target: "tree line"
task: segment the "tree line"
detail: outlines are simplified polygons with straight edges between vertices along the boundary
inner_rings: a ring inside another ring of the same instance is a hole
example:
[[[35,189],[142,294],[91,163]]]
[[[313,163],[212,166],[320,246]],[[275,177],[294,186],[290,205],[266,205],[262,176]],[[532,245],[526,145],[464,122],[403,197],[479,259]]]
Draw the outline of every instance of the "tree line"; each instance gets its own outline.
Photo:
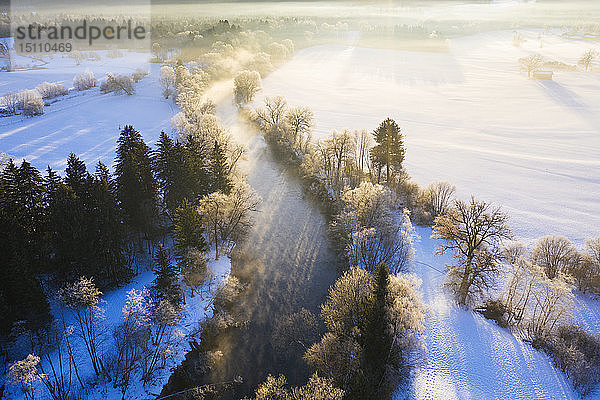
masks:
[[[3,355],[5,363],[28,352],[43,360],[35,370],[53,398],[63,400],[67,386],[66,369],[71,380],[77,373],[71,347],[65,335],[64,320],[50,313],[49,300],[56,300],[78,320],[75,330],[85,343],[91,365],[97,376],[109,376],[125,393],[133,376],[139,375],[144,382],[149,382],[157,368],[164,364],[161,354],[178,320],[186,289],[193,293],[211,276],[206,260],[211,247],[216,257],[229,250],[234,241],[242,240],[251,223],[251,213],[261,200],[235,171],[237,159],[231,159],[229,140],[222,136],[215,139],[192,131],[180,141],[162,133],[153,150],[145,143],[141,134],[131,126],[125,126],[118,139],[114,172],[99,161],[92,173],[74,153],[68,157],[63,177],[49,167],[43,174],[24,159],[19,166],[10,159],[0,174],[0,258],[0,309],[4,318],[0,334],[6,350]],[[131,315],[124,312],[124,320],[113,334],[116,348],[101,349],[99,336],[106,335],[102,317],[101,292],[123,285],[139,272],[139,264],[146,264],[148,254],[154,267],[155,279],[149,292],[131,293]],[[50,354],[57,348],[63,351],[58,376]],[[25,359],[11,366],[10,375],[17,380],[26,378],[18,373],[20,366],[28,365]],[[142,334],[154,336],[152,349],[137,339]],[[147,321],[142,330],[138,322],[142,320]],[[38,368],[52,368],[52,374]],[[50,299],[52,291],[59,294]]]

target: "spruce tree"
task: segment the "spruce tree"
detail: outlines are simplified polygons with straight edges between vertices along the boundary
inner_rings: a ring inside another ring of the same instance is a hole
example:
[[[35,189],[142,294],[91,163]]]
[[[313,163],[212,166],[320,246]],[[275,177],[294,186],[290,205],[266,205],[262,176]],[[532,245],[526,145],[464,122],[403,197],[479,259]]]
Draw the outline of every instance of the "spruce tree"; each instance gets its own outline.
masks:
[[[157,186],[152,172],[150,150],[143,140],[141,134],[130,125],[126,125],[118,139],[116,171],[116,177],[117,197],[120,203],[128,227],[131,231],[142,234],[147,241],[152,239],[158,216],[157,195]]]
[[[0,333],[7,334],[17,321],[24,321],[27,329],[36,330],[45,326],[51,321],[49,305],[41,286],[37,279],[38,274],[44,270],[47,260],[45,197],[44,181],[39,172],[24,160],[19,168],[10,159],[0,175],[0,314],[2,318]]]
[[[115,184],[108,169],[103,163],[99,162],[96,167],[95,177],[93,181],[92,197],[95,213],[94,219],[97,224],[97,234],[94,258],[94,262],[98,264],[101,274],[96,278],[100,282],[105,282],[111,286],[118,285],[129,279],[132,275],[131,267],[128,263],[125,255],[127,246],[127,239],[121,211],[118,205],[115,194]]]
[[[186,197],[195,204],[201,198],[211,192],[211,187],[210,172],[207,165],[210,154],[205,141],[199,139],[191,135],[182,147],[185,165],[185,179]]]
[[[177,282],[178,278],[177,268],[171,263],[171,258],[165,248],[161,245],[159,245],[154,258],[155,266],[154,270],[155,278],[152,285],[151,292],[157,304],[162,300],[168,300],[174,307],[179,307],[183,298],[181,289]]]
[[[370,398],[377,399],[386,398],[385,393],[384,377],[386,370],[386,366],[391,361],[387,359],[392,346],[392,338],[388,330],[389,320],[389,315],[388,311],[390,306],[389,285],[389,274],[387,266],[381,262],[376,269],[374,277],[374,300],[369,311],[364,334],[364,365],[363,369],[371,390],[367,391],[374,395]]]
[[[210,168],[211,190],[213,192],[220,191],[228,195],[231,190],[232,184],[229,178],[229,168],[227,162],[227,157],[224,149],[222,145],[215,141],[210,157]]]
[[[157,143],[157,148],[153,155],[153,166],[156,176],[158,185],[162,198],[164,206],[171,216],[180,204],[183,199],[190,194],[189,188],[186,188],[186,174],[189,173],[186,169],[182,146],[179,142],[175,142],[167,135],[162,131],[160,137]]]
[[[68,157],[67,162],[67,166],[65,170],[65,183],[69,185],[76,193],[81,194],[88,188],[84,188],[90,178],[86,168],[85,163],[78,158],[75,154],[71,153]]]
[[[386,169],[386,180],[389,185],[392,173],[401,169],[405,154],[402,134],[400,128],[394,120],[386,118],[373,133],[377,145],[371,149],[371,158],[374,165],[380,171],[384,166]]]
[[[196,206],[195,206],[185,198],[180,207],[178,207],[174,216],[174,223],[173,230],[178,256],[183,255],[190,250],[197,250],[203,252],[207,252],[207,244],[203,234],[203,228],[201,216]]]

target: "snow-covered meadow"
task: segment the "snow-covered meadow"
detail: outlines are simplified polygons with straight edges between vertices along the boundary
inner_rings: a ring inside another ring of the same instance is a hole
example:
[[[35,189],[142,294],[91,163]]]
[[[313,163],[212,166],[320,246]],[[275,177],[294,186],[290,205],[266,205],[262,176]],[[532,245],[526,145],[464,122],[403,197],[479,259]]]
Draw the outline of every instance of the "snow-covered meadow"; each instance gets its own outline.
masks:
[[[318,46],[299,51],[293,59],[263,81],[263,90],[254,104],[259,104],[265,96],[284,95],[291,104],[311,106],[316,118],[315,138],[323,137],[335,129],[372,129],[386,117],[394,118],[404,129],[407,152],[406,165],[412,177],[421,184],[443,179],[456,184],[459,197],[465,198],[471,195],[501,205],[511,216],[511,223],[519,238],[530,242],[543,234],[563,234],[580,245],[584,239],[600,234],[600,158],[600,74],[556,70],[553,81],[531,81],[519,68],[517,58],[540,52],[546,59],[574,64],[585,50],[596,45],[559,36],[561,32],[521,31],[527,41],[520,47],[512,46],[513,31],[501,31],[454,39],[449,44],[449,53],[432,53],[339,46]],[[429,228],[418,228],[421,236],[413,269],[423,280],[424,299],[430,310],[424,338],[428,350],[426,364],[417,371],[413,395],[420,399],[506,398],[515,399],[538,399],[577,398],[565,376],[553,367],[549,358],[479,315],[456,307],[441,289],[445,264],[450,257],[432,255],[435,244]],[[0,80],[0,92],[32,88],[43,81],[60,82],[70,87],[73,76],[89,67],[99,79],[107,72],[130,73],[140,66],[149,68],[150,74],[137,85],[137,93],[133,96],[101,94],[97,88],[82,92],[73,92],[49,105],[44,116],[0,118],[0,151],[20,159],[25,158],[39,168],[64,169],[67,154],[74,152],[91,167],[98,159],[111,166],[117,137],[124,124],[133,124],[151,144],[162,130],[170,131],[170,119],[176,111],[171,100],[163,100],[158,82],[158,65],[147,63],[148,54],[127,53],[124,58],[94,60],[78,66],[73,59],[56,57],[40,69],[15,72]],[[108,323],[117,324],[127,289],[145,287],[152,279],[151,272],[142,273],[128,286],[106,295]],[[600,332],[598,301],[577,297],[576,319],[592,332]],[[192,330],[206,302],[193,300],[182,328]],[[131,388],[132,398],[146,398],[159,391],[168,371],[151,389]],[[220,115],[225,122],[236,113],[228,97],[219,105],[228,115]],[[117,398],[118,393],[97,391],[94,397]],[[212,267],[226,274],[229,267],[225,261]],[[182,360],[185,342],[174,359]]]
[[[49,165],[58,171],[64,170],[67,157],[72,151],[91,167],[99,160],[110,166],[114,162],[116,141],[125,124],[132,124],[150,145],[157,139],[161,131],[170,132],[170,121],[176,107],[171,100],[164,100],[158,81],[160,65],[149,62],[150,53],[135,53],[123,51],[123,57],[111,58],[104,52],[99,52],[102,58],[98,60],[84,60],[79,66],[72,57],[55,56],[50,59],[46,57],[45,62],[35,69],[20,70],[8,73],[3,71],[0,81],[0,95],[13,91],[31,89],[43,82],[61,83],[68,88],[73,88],[73,77],[88,69],[100,80],[108,73],[130,74],[138,68],[146,69],[150,74],[136,84],[136,93],[131,96],[100,93],[99,87],[83,91],[71,90],[68,95],[52,99],[46,107],[43,116],[25,117],[21,115],[0,118],[0,151],[18,160],[26,159],[38,168],[44,169]]]
[[[525,72],[520,71],[518,58],[539,52],[547,61],[560,61],[573,65],[587,48],[600,48],[596,42],[566,39],[557,31],[519,31],[526,40],[521,47],[512,46],[514,31],[491,32],[450,40],[448,52],[437,53],[365,48],[333,45],[312,47],[299,51],[292,60],[266,78],[256,105],[266,96],[284,95],[290,104],[310,106],[316,115],[315,139],[323,137],[335,129],[374,129],[386,116],[395,119],[403,130],[407,149],[405,165],[413,179],[423,185],[436,180],[446,180],[456,185],[458,197],[466,198],[471,195],[500,205],[511,215],[511,223],[517,235],[528,242],[542,235],[559,233],[581,245],[586,238],[598,235],[600,220],[600,158],[600,74],[555,70],[553,81],[529,80]]]

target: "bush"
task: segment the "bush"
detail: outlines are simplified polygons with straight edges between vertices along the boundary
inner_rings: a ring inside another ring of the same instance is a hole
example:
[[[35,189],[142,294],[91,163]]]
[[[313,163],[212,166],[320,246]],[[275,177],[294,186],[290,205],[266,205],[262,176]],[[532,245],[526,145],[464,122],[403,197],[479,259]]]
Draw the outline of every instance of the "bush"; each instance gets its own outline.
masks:
[[[496,300],[488,299],[484,306],[477,308],[476,311],[483,315],[487,319],[493,320],[501,327],[506,328],[508,327],[507,314],[507,308],[501,300]]]
[[[142,68],[137,68],[135,72],[132,73],[131,77],[136,84],[138,82],[142,79],[147,76],[148,76],[148,71]]]
[[[66,95],[69,91],[63,86],[65,85],[54,83],[44,82],[36,86],[35,90],[40,94],[43,99],[51,99],[60,96]]]
[[[15,114],[17,112],[19,101],[19,96],[17,92],[7,92],[0,100],[0,105],[5,108],[7,113],[11,114]]]
[[[115,75],[108,73],[107,74],[106,80],[101,84],[100,88],[101,92],[106,93],[117,93],[124,92],[129,95],[135,94],[134,82],[131,76]]]
[[[533,347],[544,350],[553,360],[554,364],[559,368],[570,378],[575,389],[584,396],[592,392],[600,381],[600,338],[596,335],[591,335],[581,328],[577,326],[568,325],[559,327],[553,334],[535,338],[532,343]]]
[[[31,116],[40,115],[44,113],[44,103],[41,97],[37,98],[33,98],[26,101],[22,107],[23,113],[24,115]]]
[[[97,85],[97,80],[92,72],[86,69],[87,70],[83,73],[75,76],[73,80],[73,84],[76,90],[81,91],[89,89]]]

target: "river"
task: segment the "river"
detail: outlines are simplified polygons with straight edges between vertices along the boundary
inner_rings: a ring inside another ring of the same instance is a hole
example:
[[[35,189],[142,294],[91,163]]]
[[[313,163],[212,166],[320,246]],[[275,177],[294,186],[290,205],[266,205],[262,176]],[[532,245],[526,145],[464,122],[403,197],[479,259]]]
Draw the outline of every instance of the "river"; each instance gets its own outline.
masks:
[[[243,293],[238,311],[242,320],[247,320],[248,324],[242,328],[220,334],[218,338],[218,349],[223,352],[223,358],[210,377],[200,378],[197,384],[228,381],[239,375],[245,380],[230,396],[236,399],[252,394],[257,385],[264,381],[268,374],[276,375],[284,374],[291,385],[299,385],[305,383],[310,372],[301,357],[301,352],[290,358],[283,360],[272,347],[271,338],[275,322],[280,318],[305,308],[318,315],[319,309],[336,277],[336,257],[328,245],[326,221],[314,203],[303,193],[301,182],[273,159],[261,135],[240,119],[226,87],[217,98],[217,114],[228,128],[234,141],[245,145],[248,149],[240,168],[247,176],[248,182],[263,200],[254,216],[254,224],[247,241],[236,249],[242,256],[235,257],[231,272],[249,285]]]

